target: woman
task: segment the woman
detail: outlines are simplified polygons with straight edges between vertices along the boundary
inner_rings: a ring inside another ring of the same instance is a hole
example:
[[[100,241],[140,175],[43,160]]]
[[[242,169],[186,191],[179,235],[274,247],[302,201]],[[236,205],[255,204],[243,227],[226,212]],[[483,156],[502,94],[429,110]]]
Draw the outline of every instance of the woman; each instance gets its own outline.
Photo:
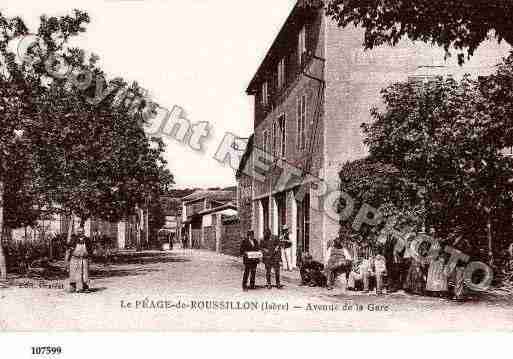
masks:
[[[420,259],[413,256],[411,247],[411,241],[407,245],[407,250],[410,257],[410,267],[409,267],[404,287],[405,291],[413,294],[422,295],[424,294],[427,279],[425,273],[425,268]],[[423,245],[419,250],[421,256],[425,256],[427,253],[427,249]]]
[[[432,261],[429,267],[427,279],[426,290],[437,296],[446,295],[448,291],[447,276],[445,268],[445,260],[444,256],[441,252],[436,259]]]
[[[327,290],[332,290],[335,282],[337,278],[340,273],[344,273],[347,284],[348,277],[352,269],[352,258],[348,250],[344,245],[342,240],[339,235],[333,242],[330,252],[328,262],[326,267],[327,273],[328,283]]]
[[[84,228],[79,228],[77,236],[73,236],[69,245],[70,256],[69,261],[70,291],[73,292],[77,291],[82,292],[87,292],[89,289],[89,257],[92,251],[89,239],[84,234]]]
[[[425,290],[426,280],[422,263],[419,260],[413,259],[409,268],[405,284],[405,291],[410,293],[419,295],[423,295]]]

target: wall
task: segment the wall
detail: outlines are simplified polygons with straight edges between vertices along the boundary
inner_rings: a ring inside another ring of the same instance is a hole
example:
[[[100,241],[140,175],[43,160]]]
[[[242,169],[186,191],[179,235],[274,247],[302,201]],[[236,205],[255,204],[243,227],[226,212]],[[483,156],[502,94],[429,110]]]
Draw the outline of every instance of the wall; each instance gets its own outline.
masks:
[[[237,191],[238,195],[237,204],[238,202],[238,212],[240,220],[241,233],[246,233],[250,230],[256,230],[256,227],[253,226],[252,219],[253,212],[252,197],[252,177],[245,174],[242,174],[238,180],[238,186],[239,190]]]
[[[240,254],[240,246],[242,238],[241,233],[241,227],[240,222],[236,221],[223,224],[222,229],[222,234],[220,244],[220,252],[224,254],[238,257]]]
[[[467,72],[474,74],[488,74],[501,57],[507,54],[509,47],[505,44],[499,46],[490,42],[483,45],[462,68],[457,63],[456,55],[446,61],[442,49],[418,42],[414,43],[407,40],[401,41],[396,47],[384,46],[365,52],[362,47],[363,37],[363,30],[352,26],[342,29],[328,18],[325,25],[326,39],[326,63],[325,68],[326,86],[324,142],[326,159],[324,178],[336,189],[340,167],[346,162],[365,157],[368,152],[363,143],[361,124],[371,122],[370,109],[375,106],[383,107],[380,90],[395,82],[408,80],[408,76],[451,74],[458,78]],[[338,222],[324,215],[322,220],[323,224],[324,242],[337,234],[339,227]]]
[[[307,169],[309,173],[317,177],[322,177],[324,140],[323,105],[322,107],[325,48],[324,43],[324,20],[323,16],[317,16],[307,27],[307,47],[313,56],[307,66],[293,76],[289,77],[289,85],[278,98],[273,101],[274,108],[262,118],[262,111],[257,109],[257,118],[255,122],[255,147],[260,149],[264,148],[263,133],[266,129],[271,135],[273,123],[284,113],[286,117],[286,141],[285,160],[288,165],[301,171]],[[254,195],[253,218],[253,225],[257,238],[261,239],[264,221],[261,200],[268,204],[269,211],[267,220],[273,233],[278,234],[276,206],[272,197],[275,193],[275,185],[283,171],[278,168],[269,172],[265,182],[254,181],[253,186]],[[290,183],[284,189],[286,196],[286,218],[287,224],[291,230],[291,238],[293,242],[292,256],[296,259],[297,238],[296,231],[297,204],[294,197],[294,188],[297,188],[297,183]],[[313,254],[317,257],[322,254],[322,227],[321,212],[310,213],[310,247]],[[298,148],[298,134],[297,125],[298,99],[306,94],[306,149]],[[297,45],[297,34],[293,34],[289,39],[289,51],[296,51]],[[255,106],[259,107],[259,100],[257,96]],[[300,70],[292,67],[291,72]]]

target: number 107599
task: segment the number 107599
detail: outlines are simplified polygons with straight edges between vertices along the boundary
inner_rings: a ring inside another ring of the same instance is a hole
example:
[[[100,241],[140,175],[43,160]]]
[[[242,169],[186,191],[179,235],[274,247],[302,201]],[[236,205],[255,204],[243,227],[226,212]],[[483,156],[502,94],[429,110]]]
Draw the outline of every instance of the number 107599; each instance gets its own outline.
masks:
[[[32,351],[32,355],[57,355],[62,353],[62,350],[60,346],[43,346],[39,347],[31,347]]]

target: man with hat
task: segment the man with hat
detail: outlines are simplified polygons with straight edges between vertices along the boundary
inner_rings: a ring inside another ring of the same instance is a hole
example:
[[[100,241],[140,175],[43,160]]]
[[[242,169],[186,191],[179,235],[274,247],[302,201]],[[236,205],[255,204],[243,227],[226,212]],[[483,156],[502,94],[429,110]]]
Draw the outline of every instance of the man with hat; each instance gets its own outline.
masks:
[[[283,225],[280,237],[280,240],[282,256],[283,270],[287,271],[291,271],[292,269],[291,256],[291,249],[292,243],[289,238],[289,229],[287,225]]]
[[[275,272],[276,287],[281,290],[283,287],[280,282],[280,270],[282,257],[281,248],[281,242],[277,236],[272,235],[271,231],[268,227],[264,232],[264,237],[261,246],[263,254],[263,260],[266,270],[266,274],[267,288],[270,289],[272,288],[271,281],[271,271]]]
[[[249,289],[255,289],[255,285],[256,269],[260,259],[256,258],[250,258],[249,254],[254,254],[259,251],[259,246],[257,242],[254,237],[254,231],[250,230],[247,233],[247,237],[242,240],[240,248],[240,253],[243,258],[244,270],[242,285],[243,290],[246,291],[248,290],[247,282],[249,276],[250,280],[250,284]],[[251,255],[251,257],[255,256]]]

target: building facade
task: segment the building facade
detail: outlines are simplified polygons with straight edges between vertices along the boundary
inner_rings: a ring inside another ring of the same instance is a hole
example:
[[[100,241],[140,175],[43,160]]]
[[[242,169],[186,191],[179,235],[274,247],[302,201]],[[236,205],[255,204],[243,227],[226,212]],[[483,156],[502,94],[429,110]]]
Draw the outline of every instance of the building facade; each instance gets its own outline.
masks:
[[[341,28],[326,16],[323,6],[306,4],[299,0],[247,88],[247,94],[254,97],[254,140],[252,154],[245,168],[252,178],[251,189],[251,227],[261,239],[265,228],[270,228],[275,235],[286,224],[291,234],[293,256],[292,261],[295,266],[303,253],[309,252],[318,260],[324,260],[327,252],[327,241],[335,237],[339,229],[339,221],[333,214],[335,209],[326,207],[328,203],[322,195],[338,189],[338,172],[344,163],[367,156],[361,131],[361,123],[371,122],[370,109],[382,106],[380,91],[392,83],[415,78],[443,75],[462,76],[465,72],[476,75],[490,73],[501,57],[507,54],[508,47],[485,43],[464,66],[458,66],[456,58],[445,59],[444,50],[422,43],[402,41],[394,47],[384,46],[366,52],[363,48],[363,30],[352,26]],[[284,169],[294,173],[295,180],[282,181]],[[240,191],[248,189],[247,181],[239,177]]]
[[[210,231],[204,229],[207,227],[216,227],[216,225],[212,225],[212,221],[218,221],[217,215],[221,221],[220,215],[232,215],[236,213],[235,199],[236,195],[235,191],[229,190],[199,190],[182,199],[182,220],[183,226],[182,231],[182,235],[186,235],[189,241],[188,246],[191,248],[205,248],[206,237],[211,236]]]

